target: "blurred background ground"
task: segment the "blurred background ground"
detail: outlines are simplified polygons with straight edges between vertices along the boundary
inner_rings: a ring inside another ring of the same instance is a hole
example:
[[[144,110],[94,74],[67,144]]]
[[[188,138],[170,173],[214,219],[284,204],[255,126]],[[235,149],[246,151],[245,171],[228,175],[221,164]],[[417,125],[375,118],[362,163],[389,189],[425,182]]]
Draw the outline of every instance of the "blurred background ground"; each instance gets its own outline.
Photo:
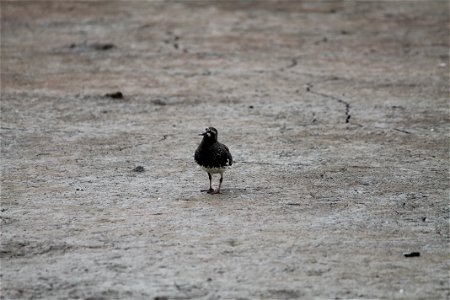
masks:
[[[449,1],[269,1],[193,2],[125,1],[109,2],[53,1],[1,1],[1,299],[258,299],[332,298],[439,299],[449,298],[448,158],[449,148],[448,57]],[[219,129],[219,139],[230,147],[236,162],[234,168],[225,174],[222,195],[209,195],[199,192],[208,186],[207,176],[193,162],[193,154],[200,140],[198,135],[207,125]]]

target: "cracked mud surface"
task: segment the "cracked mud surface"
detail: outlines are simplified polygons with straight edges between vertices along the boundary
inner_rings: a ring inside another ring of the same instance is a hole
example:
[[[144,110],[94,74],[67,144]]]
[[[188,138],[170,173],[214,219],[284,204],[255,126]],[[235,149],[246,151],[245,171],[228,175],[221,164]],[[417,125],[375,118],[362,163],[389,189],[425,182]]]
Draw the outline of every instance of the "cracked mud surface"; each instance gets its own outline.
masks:
[[[448,1],[338,2],[235,2],[227,4],[137,2],[1,2],[1,225],[1,299],[218,299],[373,298],[424,299],[446,299],[449,295],[448,161],[449,157],[448,56]],[[234,168],[225,174],[222,195],[201,193],[208,185],[207,175],[194,164],[193,154],[200,140],[197,134],[208,125],[219,129],[219,140],[228,145],[235,160]]]

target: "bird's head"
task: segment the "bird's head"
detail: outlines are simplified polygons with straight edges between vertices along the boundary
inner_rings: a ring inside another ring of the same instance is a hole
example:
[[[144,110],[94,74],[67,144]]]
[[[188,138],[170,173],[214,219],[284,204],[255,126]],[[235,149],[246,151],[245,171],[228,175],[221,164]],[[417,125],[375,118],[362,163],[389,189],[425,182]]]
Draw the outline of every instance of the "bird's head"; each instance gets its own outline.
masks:
[[[204,140],[217,141],[218,132],[217,131],[214,127],[209,127],[204,130],[206,131],[200,134],[201,135],[204,137]]]

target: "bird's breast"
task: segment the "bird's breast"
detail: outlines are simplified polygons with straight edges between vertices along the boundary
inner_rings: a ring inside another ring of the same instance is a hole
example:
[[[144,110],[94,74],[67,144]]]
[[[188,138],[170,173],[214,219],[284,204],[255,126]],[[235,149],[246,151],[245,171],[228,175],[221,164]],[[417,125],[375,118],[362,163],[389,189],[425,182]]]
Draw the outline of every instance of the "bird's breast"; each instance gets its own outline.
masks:
[[[218,173],[223,174],[225,172],[226,168],[227,167],[207,167],[201,166],[202,169],[208,173],[214,174]]]

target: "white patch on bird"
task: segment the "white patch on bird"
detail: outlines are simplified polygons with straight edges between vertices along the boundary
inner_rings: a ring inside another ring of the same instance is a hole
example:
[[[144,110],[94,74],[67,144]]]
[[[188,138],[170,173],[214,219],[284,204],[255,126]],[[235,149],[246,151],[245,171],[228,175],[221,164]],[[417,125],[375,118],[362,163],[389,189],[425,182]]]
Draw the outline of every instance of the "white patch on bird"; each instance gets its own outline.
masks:
[[[223,174],[226,169],[225,167],[221,168],[209,168],[201,166],[202,169],[207,172],[212,174],[216,174],[218,173]]]

